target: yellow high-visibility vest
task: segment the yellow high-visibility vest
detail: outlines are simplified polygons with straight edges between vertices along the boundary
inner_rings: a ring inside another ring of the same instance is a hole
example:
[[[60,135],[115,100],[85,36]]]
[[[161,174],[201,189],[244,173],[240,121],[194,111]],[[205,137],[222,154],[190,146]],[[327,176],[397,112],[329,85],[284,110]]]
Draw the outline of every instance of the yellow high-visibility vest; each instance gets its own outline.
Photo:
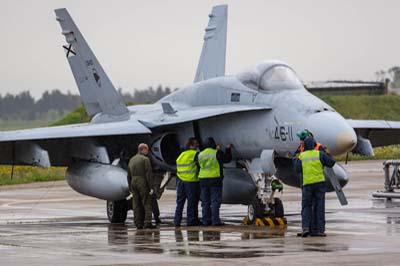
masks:
[[[177,169],[177,175],[182,181],[191,182],[197,182],[199,181],[198,176],[198,168],[194,159],[197,152],[198,151],[190,149],[181,153],[179,157],[178,157],[176,161]]]
[[[216,178],[220,177],[220,168],[219,163],[216,156],[218,150],[210,148],[206,148],[206,149],[199,153],[198,160],[198,161],[200,168],[199,174],[199,178]]]
[[[302,173],[303,185],[307,185],[312,184],[323,182],[325,181],[324,171],[323,170],[323,166],[320,160],[320,151],[318,150],[309,150],[302,152],[299,157],[302,163]]]

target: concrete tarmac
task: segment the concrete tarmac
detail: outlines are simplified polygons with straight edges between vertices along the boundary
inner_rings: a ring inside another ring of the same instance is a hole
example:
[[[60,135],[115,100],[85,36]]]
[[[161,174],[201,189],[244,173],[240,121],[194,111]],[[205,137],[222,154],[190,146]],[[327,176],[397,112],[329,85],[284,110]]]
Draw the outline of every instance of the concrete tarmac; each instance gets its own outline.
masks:
[[[110,225],[106,217],[105,202],[81,195],[73,191],[64,181],[0,187],[0,265],[182,265],[376,265],[400,265],[400,200],[387,201],[382,199],[371,199],[372,192],[383,189],[383,179],[382,161],[364,161],[362,162],[351,162],[346,166],[351,180],[344,190],[348,198],[349,206],[341,207],[334,193],[327,194],[327,237],[298,238],[295,234],[300,231],[300,190],[286,186],[281,197],[284,203],[288,224],[287,228],[262,228],[240,225],[247,211],[247,206],[223,205],[221,215],[227,225],[223,227],[182,227],[176,230],[172,223],[175,204],[175,191],[166,191],[160,202],[162,226],[155,230],[136,230],[132,222],[132,212],[129,213],[126,225]]]

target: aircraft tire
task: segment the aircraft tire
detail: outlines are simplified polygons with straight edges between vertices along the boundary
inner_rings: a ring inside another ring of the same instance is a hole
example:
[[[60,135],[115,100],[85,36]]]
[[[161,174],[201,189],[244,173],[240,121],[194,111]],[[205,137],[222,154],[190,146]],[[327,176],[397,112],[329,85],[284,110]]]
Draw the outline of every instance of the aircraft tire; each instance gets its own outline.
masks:
[[[256,218],[261,218],[263,215],[265,208],[261,201],[256,197],[254,197],[251,201],[248,206],[248,218],[251,224],[254,224]]]
[[[128,202],[124,199],[125,200],[115,201],[107,201],[106,206],[107,214],[108,218],[111,223],[125,223],[126,217],[127,219],[128,206]]]
[[[281,218],[285,217],[284,216],[284,207],[282,202],[280,198],[274,198],[275,203],[273,207],[274,213],[274,217]]]

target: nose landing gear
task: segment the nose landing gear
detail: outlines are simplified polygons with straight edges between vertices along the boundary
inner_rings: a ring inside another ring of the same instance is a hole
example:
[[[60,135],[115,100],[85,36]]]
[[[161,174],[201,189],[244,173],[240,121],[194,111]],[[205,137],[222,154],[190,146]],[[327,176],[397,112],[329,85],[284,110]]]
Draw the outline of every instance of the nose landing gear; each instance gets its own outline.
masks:
[[[284,209],[283,204],[281,199],[275,196],[276,191],[281,192],[283,189],[283,185],[278,179],[273,176],[269,176],[261,173],[253,173],[249,172],[253,180],[257,187],[257,193],[252,200],[248,203],[248,212],[247,217],[244,218],[243,222],[244,224],[260,226],[286,226],[287,222],[285,217],[284,219]]]
[[[286,226],[287,222],[286,218],[284,216],[284,209],[283,204],[280,198],[275,197],[271,203],[268,203],[268,207],[259,200],[256,196],[248,205],[248,212],[247,216],[243,219],[243,224],[248,225],[254,225],[262,227],[267,226],[273,227],[276,226],[282,226],[282,227]]]

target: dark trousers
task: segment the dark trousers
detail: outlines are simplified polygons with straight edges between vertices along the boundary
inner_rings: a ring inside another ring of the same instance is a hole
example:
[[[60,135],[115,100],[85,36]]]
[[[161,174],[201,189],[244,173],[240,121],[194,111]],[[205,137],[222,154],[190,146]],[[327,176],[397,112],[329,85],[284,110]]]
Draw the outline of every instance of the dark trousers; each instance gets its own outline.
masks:
[[[302,219],[302,229],[314,233],[324,233],[325,229],[325,201],[326,185],[324,181],[320,183],[312,184],[303,186],[302,191],[302,213],[301,211]]]
[[[199,194],[199,182],[188,182],[177,179],[177,195],[176,204],[177,204],[175,212],[174,221],[175,226],[181,226],[182,215],[184,206],[187,199],[187,225],[190,226],[199,225],[198,212]]]
[[[201,194],[202,206],[202,222],[204,226],[211,225],[217,225],[221,223],[220,216],[220,208],[222,201],[222,178],[201,178],[200,181]]]
[[[157,195],[155,194],[153,194],[152,197],[152,210],[153,216],[155,221],[157,222],[160,218],[159,219],[160,213],[157,199]]]

